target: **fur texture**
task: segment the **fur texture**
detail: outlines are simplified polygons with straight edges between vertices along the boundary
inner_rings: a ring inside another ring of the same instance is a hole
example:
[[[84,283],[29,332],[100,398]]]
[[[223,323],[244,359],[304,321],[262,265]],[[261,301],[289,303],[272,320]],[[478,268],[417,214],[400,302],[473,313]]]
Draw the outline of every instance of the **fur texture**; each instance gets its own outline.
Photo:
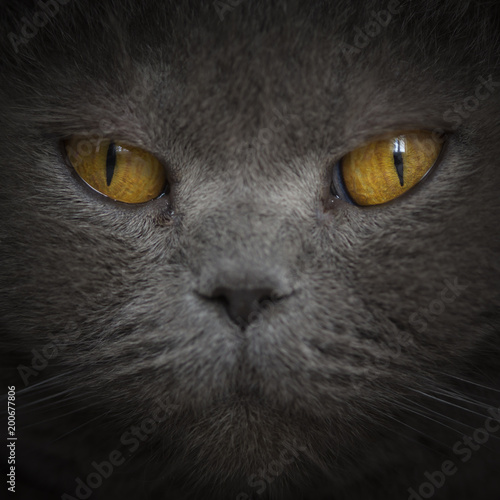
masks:
[[[23,16],[30,19],[40,6],[3,1],[0,85],[0,208],[0,305],[3,385],[17,386],[19,441],[17,477],[20,498],[59,498],[64,492],[76,498],[77,478],[83,479],[115,449],[128,458],[94,490],[91,498],[192,499],[405,499],[449,458],[458,468],[433,495],[442,499],[498,498],[498,433],[465,464],[453,449],[455,443],[484,425],[489,408],[499,408],[500,246],[500,120],[499,13],[494,1],[402,1],[391,21],[361,49],[350,52],[360,31],[388,2],[246,0],[221,11],[219,1],[71,1],[15,53],[9,33],[21,33]],[[443,129],[448,135],[438,167],[410,193],[385,205],[365,209],[329,197],[334,162],[361,144],[384,134],[416,129]],[[141,206],[123,206],[89,190],[68,165],[59,143],[73,133],[122,140],[153,152],[168,168],[170,194]],[[203,298],[219,286],[254,287],[271,286],[282,299],[273,301],[243,330],[231,322],[221,304]],[[169,415],[132,451],[132,429],[152,416],[161,404]],[[487,98],[460,120],[454,108],[473,96],[482,79],[493,82]]]

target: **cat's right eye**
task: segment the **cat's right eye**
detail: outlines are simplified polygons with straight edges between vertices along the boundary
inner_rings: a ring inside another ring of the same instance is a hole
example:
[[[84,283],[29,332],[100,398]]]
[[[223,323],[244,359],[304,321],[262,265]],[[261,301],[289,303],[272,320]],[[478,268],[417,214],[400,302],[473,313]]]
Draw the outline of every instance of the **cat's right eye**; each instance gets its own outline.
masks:
[[[332,194],[338,198],[344,198],[359,206],[379,205],[395,199],[408,191],[418,184],[429,172],[436,163],[442,148],[442,142],[435,139],[431,131],[417,130],[393,136],[384,137],[363,145],[347,154],[335,165],[332,186]]]
[[[131,204],[145,203],[159,197],[164,193],[167,186],[167,178],[165,169],[156,157],[150,153],[139,148],[122,143],[109,140],[102,140],[97,143],[80,136],[73,136],[65,141],[64,145],[69,161],[82,180],[92,188],[101,194],[118,201]]]

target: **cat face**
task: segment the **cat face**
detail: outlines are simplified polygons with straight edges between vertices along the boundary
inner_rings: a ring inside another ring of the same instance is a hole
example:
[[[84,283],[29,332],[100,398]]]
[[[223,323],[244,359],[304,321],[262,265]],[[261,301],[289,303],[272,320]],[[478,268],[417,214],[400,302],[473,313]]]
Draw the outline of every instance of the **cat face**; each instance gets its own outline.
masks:
[[[427,384],[439,385],[444,374],[456,374],[498,331],[499,174],[498,153],[500,78],[494,64],[497,46],[487,15],[450,1],[427,13],[424,0],[402,4],[375,2],[362,8],[339,1],[335,5],[249,2],[224,10],[190,1],[183,7],[152,1],[139,4],[62,5],[55,19],[15,53],[7,41],[2,48],[8,55],[2,72],[1,195],[1,311],[5,350],[30,363],[32,348],[40,351],[54,339],[61,348],[43,371],[22,381],[28,385],[50,374],[67,373],[75,390],[94,395],[101,408],[113,410],[119,419],[139,420],[150,414],[158,399],[171,405],[172,422],[157,429],[156,439],[176,439],[186,448],[196,450],[195,466],[208,461],[211,474],[245,473],[263,456],[271,456],[284,443],[300,442],[311,462],[322,463],[363,446],[359,435],[397,406],[398,400]],[[415,187],[390,202],[363,207],[331,190],[336,166],[346,154],[382,138],[400,136],[412,131],[429,131],[440,152],[436,165]],[[138,205],[113,201],[93,190],[78,176],[64,148],[65,140],[77,136],[92,146],[117,141],[151,153],[164,166],[169,185],[162,196]],[[232,458],[236,448],[241,452],[237,465]]]

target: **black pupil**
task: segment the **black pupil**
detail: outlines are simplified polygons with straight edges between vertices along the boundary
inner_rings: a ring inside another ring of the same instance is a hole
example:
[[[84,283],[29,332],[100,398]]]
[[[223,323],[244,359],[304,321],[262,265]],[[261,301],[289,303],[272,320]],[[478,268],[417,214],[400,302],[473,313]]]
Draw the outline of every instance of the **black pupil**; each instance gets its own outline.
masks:
[[[405,185],[404,184],[404,168],[403,153],[404,149],[402,147],[402,141],[398,139],[395,142],[395,146],[393,154],[394,163],[399,180],[401,186]]]
[[[114,142],[110,142],[107,152],[106,163],[106,178],[107,186],[110,185],[113,177],[116,164],[116,146]]]

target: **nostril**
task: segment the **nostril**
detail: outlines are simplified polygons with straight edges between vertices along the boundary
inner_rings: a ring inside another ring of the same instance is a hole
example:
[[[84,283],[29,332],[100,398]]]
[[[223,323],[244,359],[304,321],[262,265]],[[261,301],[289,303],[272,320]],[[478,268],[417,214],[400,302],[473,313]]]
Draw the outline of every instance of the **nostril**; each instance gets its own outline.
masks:
[[[244,328],[250,324],[256,313],[282,298],[274,289],[265,287],[258,288],[242,289],[226,287],[217,287],[210,295],[206,297],[223,305],[232,321],[242,328]]]
[[[218,289],[218,290],[215,291],[213,295],[209,296],[203,296],[214,302],[217,302],[221,304],[224,308],[228,309],[230,306],[230,302],[227,297],[223,292]]]

